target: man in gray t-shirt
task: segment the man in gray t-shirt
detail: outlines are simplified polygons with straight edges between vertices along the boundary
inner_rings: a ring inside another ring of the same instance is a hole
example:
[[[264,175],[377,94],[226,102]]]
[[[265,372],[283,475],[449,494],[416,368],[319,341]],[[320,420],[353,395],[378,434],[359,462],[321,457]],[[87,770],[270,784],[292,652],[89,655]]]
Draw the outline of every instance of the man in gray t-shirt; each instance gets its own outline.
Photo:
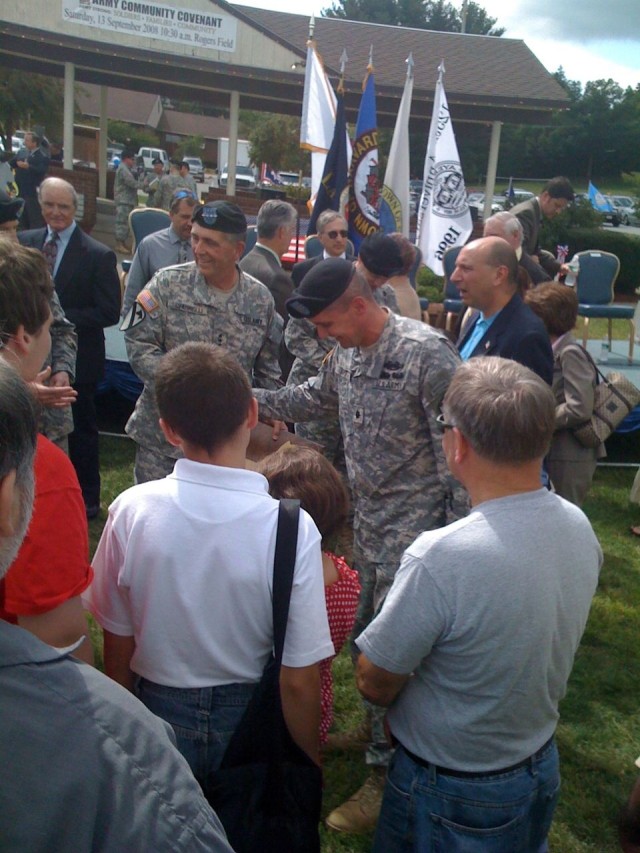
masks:
[[[505,359],[481,356],[459,367],[443,402],[443,450],[452,474],[468,489],[473,508],[470,515],[442,529],[424,533],[406,550],[391,589],[378,616],[359,637],[358,687],[368,700],[389,707],[388,722],[398,748],[389,771],[374,847],[378,853],[412,849],[461,851],[487,837],[512,853],[544,850],[559,787],[558,758],[553,736],[575,653],[585,627],[603,556],[588,520],[579,509],[540,487],[539,471],[553,431],[555,405],[549,387],[525,366]],[[404,838],[412,837],[415,845],[406,848]]]

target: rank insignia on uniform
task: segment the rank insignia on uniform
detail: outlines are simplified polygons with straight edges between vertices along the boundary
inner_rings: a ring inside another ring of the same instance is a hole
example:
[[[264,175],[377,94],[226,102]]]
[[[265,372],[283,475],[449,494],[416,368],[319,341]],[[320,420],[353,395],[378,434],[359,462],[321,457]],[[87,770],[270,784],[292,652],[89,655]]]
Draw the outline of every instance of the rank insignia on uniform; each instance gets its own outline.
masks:
[[[156,314],[160,307],[159,303],[148,289],[144,289],[137,296],[137,302],[147,313],[153,317]]]
[[[145,319],[146,314],[142,306],[135,302],[134,303],[129,311],[125,316],[120,326],[120,331],[126,332],[128,330],[136,326]]]

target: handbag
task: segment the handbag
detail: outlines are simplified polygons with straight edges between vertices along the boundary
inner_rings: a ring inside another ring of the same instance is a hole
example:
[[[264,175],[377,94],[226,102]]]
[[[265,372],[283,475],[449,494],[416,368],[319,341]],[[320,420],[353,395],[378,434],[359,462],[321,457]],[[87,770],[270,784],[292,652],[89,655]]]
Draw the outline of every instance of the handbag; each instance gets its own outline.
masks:
[[[586,349],[578,344],[574,344],[586,355],[595,370],[598,381],[594,393],[594,409],[590,419],[573,430],[573,434],[582,445],[589,448],[595,448],[605,441],[628,414],[640,401],[640,390],[621,373],[616,371],[610,372],[605,376]]]
[[[300,501],[280,500],[273,578],[273,605],[274,649],[244,714],[230,741],[219,769],[208,775],[205,794],[225,828],[229,842],[236,853],[320,853],[319,826],[322,796],[322,770],[293,740],[287,728],[282,709],[279,681],[295,562]]]

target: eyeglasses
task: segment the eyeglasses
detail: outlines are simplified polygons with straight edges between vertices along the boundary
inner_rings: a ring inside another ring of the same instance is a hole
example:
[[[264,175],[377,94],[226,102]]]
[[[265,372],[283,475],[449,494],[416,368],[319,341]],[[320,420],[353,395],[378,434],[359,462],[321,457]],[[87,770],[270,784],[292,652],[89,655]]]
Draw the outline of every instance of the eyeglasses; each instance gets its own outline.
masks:
[[[191,191],[187,190],[178,190],[173,194],[172,199],[175,201],[184,199],[189,198],[196,198],[195,194]]]
[[[454,429],[455,425],[448,423],[445,419],[444,415],[440,413],[436,418],[437,423],[443,427],[443,429]]]
[[[326,233],[329,239],[335,240],[339,236],[343,238],[347,238],[348,234],[348,230],[333,230]]]

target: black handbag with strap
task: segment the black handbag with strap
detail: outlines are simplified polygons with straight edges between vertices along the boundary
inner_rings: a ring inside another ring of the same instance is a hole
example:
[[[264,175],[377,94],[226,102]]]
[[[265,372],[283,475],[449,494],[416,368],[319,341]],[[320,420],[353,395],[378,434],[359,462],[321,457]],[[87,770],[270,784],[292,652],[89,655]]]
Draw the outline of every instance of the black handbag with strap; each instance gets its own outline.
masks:
[[[236,853],[320,853],[319,827],[322,793],[322,771],[292,739],[283,716],[279,681],[296,555],[299,514],[299,501],[281,500],[274,562],[273,595],[274,650],[242,718],[231,739],[219,769],[210,773],[205,794],[224,826],[230,843]]]

